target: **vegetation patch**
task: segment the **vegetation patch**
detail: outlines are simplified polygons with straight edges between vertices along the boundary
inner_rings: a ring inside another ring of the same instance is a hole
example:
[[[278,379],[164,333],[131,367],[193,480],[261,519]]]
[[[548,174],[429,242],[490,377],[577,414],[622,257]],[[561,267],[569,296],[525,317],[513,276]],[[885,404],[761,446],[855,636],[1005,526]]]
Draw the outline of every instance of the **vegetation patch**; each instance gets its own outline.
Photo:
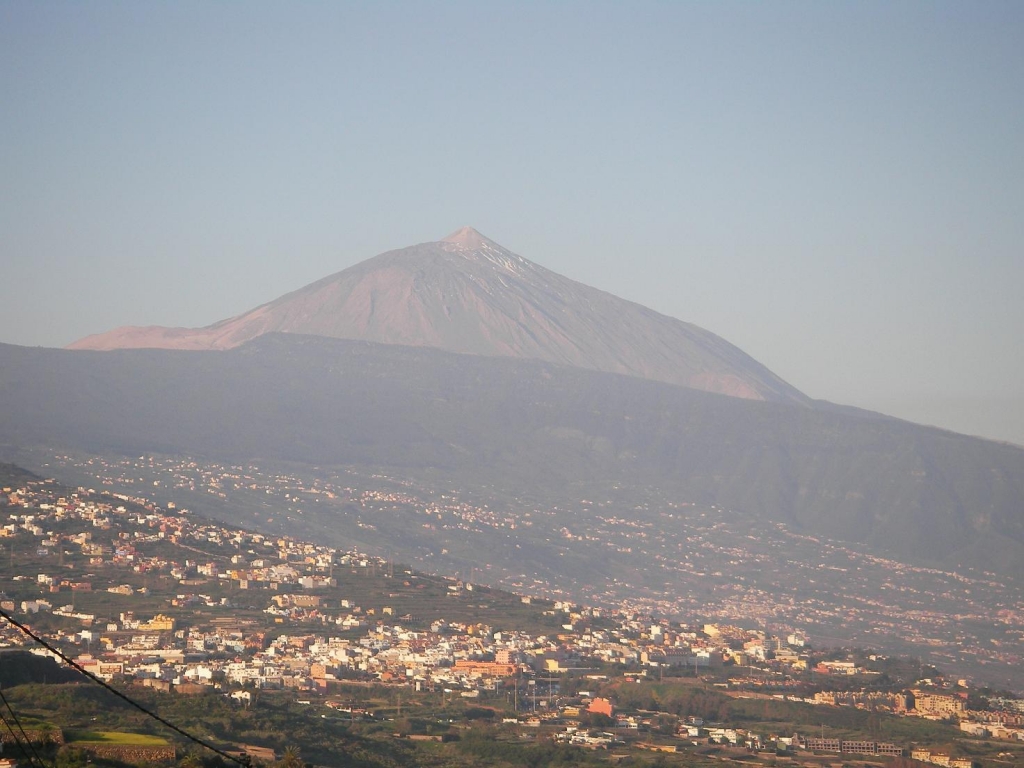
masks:
[[[133,733],[99,731],[68,731],[67,736],[67,742],[74,745],[93,745],[97,744],[119,746],[166,746],[170,743],[165,739],[157,736]]]

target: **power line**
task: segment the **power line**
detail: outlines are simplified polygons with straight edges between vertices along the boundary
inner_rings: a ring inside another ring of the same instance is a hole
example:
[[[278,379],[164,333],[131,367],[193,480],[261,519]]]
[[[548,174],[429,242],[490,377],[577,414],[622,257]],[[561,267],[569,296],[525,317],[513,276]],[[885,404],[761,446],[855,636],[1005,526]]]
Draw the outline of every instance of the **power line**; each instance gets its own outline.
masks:
[[[20,738],[8,721],[4,713],[0,710],[0,720],[7,729],[11,736],[13,742],[27,754],[27,750],[23,746]]]
[[[226,752],[204,740],[188,732],[153,712],[115,688],[91,672],[86,669],[35,633],[30,628],[16,620],[6,612],[0,609],[0,616],[79,672],[143,713],[187,739],[244,768],[251,768],[251,759],[246,755],[239,757]]]
[[[30,751],[40,765],[46,768],[46,764],[40,757],[32,741],[28,736],[21,724],[16,714],[0,689],[0,698],[11,716],[14,722],[25,741],[27,748],[21,747],[27,757]],[[0,711],[0,716],[11,732],[19,746],[22,746],[10,725]],[[31,763],[31,756],[28,761]]]
[[[22,740],[8,721],[4,713],[0,710],[0,720],[10,734],[14,744],[19,747],[23,754],[29,757],[29,762],[31,766],[31,758],[28,754],[28,750],[23,744]]]

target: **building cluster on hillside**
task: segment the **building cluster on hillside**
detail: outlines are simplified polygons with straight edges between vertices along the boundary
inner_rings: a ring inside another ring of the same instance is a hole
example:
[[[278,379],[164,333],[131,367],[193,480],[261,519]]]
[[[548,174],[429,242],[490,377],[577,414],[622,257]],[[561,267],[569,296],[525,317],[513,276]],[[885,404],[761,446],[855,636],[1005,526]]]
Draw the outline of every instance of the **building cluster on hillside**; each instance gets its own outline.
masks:
[[[1019,638],[1024,627],[1016,586],[983,571],[945,572],[871,555],[845,543],[808,536],[779,523],[763,526],[750,520],[735,525],[731,511],[657,493],[647,497],[563,498],[556,504],[540,504],[526,494],[481,497],[477,492],[347,467],[310,471],[252,462],[241,466],[177,456],[96,457],[46,452],[47,466],[92,478],[99,487],[138,488],[203,504],[207,494],[226,499],[223,511],[270,532],[324,526],[326,542],[344,547],[347,535],[363,540],[365,531],[382,530],[372,537],[379,541],[395,530],[418,532],[419,546],[403,547],[402,559],[427,572],[454,572],[478,554],[463,545],[469,541],[503,541],[513,535],[520,547],[491,547],[486,580],[493,585],[549,598],[622,606],[630,611],[777,627],[780,633],[797,626],[818,636],[835,635],[837,625],[853,645],[909,648],[932,664],[954,667],[998,683],[998,670],[1019,668]],[[607,557],[607,566],[591,577],[554,578],[560,568],[537,554],[555,549],[578,555],[565,562]],[[663,574],[656,580],[621,578],[623,570]]]
[[[928,749],[920,748],[916,748],[911,751],[911,759],[923,762],[941,766],[945,768],[974,768],[975,764],[969,757],[954,757],[945,752],[934,752]]]
[[[199,587],[213,579],[240,591],[267,591],[265,612],[285,622],[322,627],[320,634],[285,635],[266,645],[241,624],[228,631],[200,626],[176,627],[173,619],[161,614],[137,619],[133,612],[123,612],[117,621],[105,620],[44,599],[22,600],[19,608],[28,613],[47,611],[80,621],[86,628],[64,638],[89,645],[82,662],[105,676],[119,674],[170,683],[211,684],[222,682],[268,687],[326,688],[330,681],[361,674],[391,683],[490,691],[500,690],[503,680],[521,673],[558,673],[590,663],[621,662],[656,669],[687,667],[696,670],[719,667],[726,663],[788,665],[799,670],[807,665],[784,641],[760,631],[708,624],[701,630],[624,613],[614,629],[594,629],[589,620],[601,612],[557,601],[553,610],[563,616],[562,633],[533,637],[518,632],[491,633],[490,628],[438,621],[426,631],[408,630],[390,608],[363,611],[353,599],[338,599],[330,609],[316,591],[335,587],[333,567],[385,568],[385,561],[356,552],[345,552],[288,538],[246,532],[195,520],[185,512],[161,509],[144,498],[113,494],[99,497],[84,491],[54,498],[45,483],[5,490],[11,511],[2,530],[9,536],[23,530],[38,538],[39,552],[56,552],[62,561],[66,547],[75,546],[93,568],[109,565],[139,574],[165,574],[184,587]],[[149,597],[149,589],[115,581],[108,585],[64,579],[49,572],[32,577],[48,593],[102,590],[124,597]],[[172,607],[229,606],[228,598],[187,591],[170,600]],[[180,562],[144,552],[154,541],[179,545],[190,556]],[[232,546],[237,553],[221,562],[203,560],[198,545]],[[202,662],[203,654],[251,651],[242,662]],[[360,639],[331,637],[330,628],[366,631]],[[452,580],[451,591],[471,590],[473,586]]]
[[[849,740],[836,738],[816,737],[803,738],[797,737],[797,745],[804,749],[820,752],[832,752],[844,754],[877,755],[896,757],[902,756],[906,753],[903,747],[891,743],[868,740]],[[970,768],[969,764],[966,768]]]
[[[501,696],[527,710],[549,709],[557,689],[556,676],[572,670],[585,676],[602,664],[627,664],[641,675],[656,675],[675,670],[712,671],[727,665],[748,675],[748,684],[813,670],[823,680],[871,674],[856,662],[815,657],[801,632],[772,633],[717,623],[689,626],[627,610],[613,614],[563,601],[554,602],[548,612],[560,618],[561,629],[545,635],[438,618],[424,627],[390,607],[362,608],[356,595],[341,596],[333,569],[363,569],[383,573],[392,566],[384,559],[284,537],[249,532],[198,520],[183,510],[163,509],[144,498],[80,491],[59,496],[49,481],[2,489],[7,513],[0,537],[31,537],[35,561],[49,563],[45,572],[15,576],[46,595],[16,602],[0,594],[0,607],[9,612],[49,612],[80,622],[77,630],[57,629],[50,638],[72,652],[80,665],[101,678],[127,677],[154,688],[187,692],[215,688],[243,704],[255,689],[288,689],[329,692],[338,681],[359,679],[471,698]],[[1019,713],[985,721],[969,717],[962,696],[917,689],[905,694],[822,691],[807,700],[816,704],[860,707],[962,721],[961,729],[974,734],[1021,738]],[[75,594],[102,592],[147,606],[105,618],[75,610]],[[883,743],[795,738],[791,746],[853,754],[903,754],[901,747]],[[226,593],[263,601],[263,610],[280,631],[269,633],[254,620],[231,616],[227,610],[200,618],[194,608],[232,608]],[[762,737],[738,730],[703,728],[702,722],[682,724],[680,735],[764,749]],[[165,609],[152,611],[152,591],[124,574],[173,580],[179,586]],[[563,714],[583,709],[615,718],[612,702],[585,697],[562,704]],[[93,573],[70,579],[59,575],[67,554],[87,563]],[[448,578],[447,591],[455,597],[472,593],[473,584]],[[22,635],[10,627],[0,630],[1,645],[26,644]],[[632,728],[638,720],[619,716],[619,727]],[[407,584],[419,577],[406,570],[399,577]],[[566,731],[570,743],[585,735]],[[212,557],[202,547],[227,553]],[[963,768],[953,761],[939,764]]]
[[[897,693],[886,693],[874,691],[821,691],[808,698],[800,700],[813,704],[835,706],[848,706],[873,711],[883,711],[901,715],[920,717],[933,720],[954,721],[962,732],[979,737],[1024,741],[1024,700],[992,698],[988,702],[990,709],[976,711],[967,708],[967,695],[965,691],[950,693],[915,688]]]

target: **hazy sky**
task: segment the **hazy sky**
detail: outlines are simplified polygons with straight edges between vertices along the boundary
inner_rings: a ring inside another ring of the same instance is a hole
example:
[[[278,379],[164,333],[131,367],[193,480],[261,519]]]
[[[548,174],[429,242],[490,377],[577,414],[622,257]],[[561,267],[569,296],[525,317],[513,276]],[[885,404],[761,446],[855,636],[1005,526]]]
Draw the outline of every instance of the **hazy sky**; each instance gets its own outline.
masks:
[[[736,344],[807,394],[975,434],[1024,441],[1024,2],[931,2],[279,3],[0,2],[0,342],[56,346],[124,324],[201,326],[245,310],[386,250],[442,237],[465,224],[552,270],[710,329]]]

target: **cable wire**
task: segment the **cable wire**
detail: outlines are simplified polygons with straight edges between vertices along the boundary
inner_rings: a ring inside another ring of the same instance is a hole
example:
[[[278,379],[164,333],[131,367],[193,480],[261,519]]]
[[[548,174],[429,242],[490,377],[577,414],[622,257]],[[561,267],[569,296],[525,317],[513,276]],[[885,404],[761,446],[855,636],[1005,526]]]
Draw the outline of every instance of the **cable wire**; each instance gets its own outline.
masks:
[[[8,721],[4,713],[0,710],[0,720],[9,732],[14,744],[22,751],[22,753],[27,755],[27,751],[23,745],[20,738]],[[4,746],[5,742],[4,743],[0,737],[0,747]]]
[[[4,610],[0,609],[0,616],[48,650],[74,669],[106,689],[111,693],[158,722],[187,739],[244,768],[251,768],[251,758],[245,754],[240,757],[231,754],[188,732],[148,709],[86,669],[35,633],[28,627],[15,619]]]
[[[46,768],[46,764],[39,755],[34,744],[25,731],[12,707],[0,688],[0,699],[10,714],[21,735],[25,740],[27,748],[21,746],[21,745],[6,719],[7,718],[3,718],[5,724],[14,736],[16,741],[31,764],[33,755],[40,765]],[[4,717],[1,712],[0,717]],[[31,756],[28,754],[31,750]]]
[[[10,734],[13,744],[17,746],[24,754],[28,754],[23,745],[20,738],[8,721],[4,713],[0,710],[0,720]],[[2,748],[8,743],[3,741],[2,736],[0,736],[0,752],[3,752]]]

